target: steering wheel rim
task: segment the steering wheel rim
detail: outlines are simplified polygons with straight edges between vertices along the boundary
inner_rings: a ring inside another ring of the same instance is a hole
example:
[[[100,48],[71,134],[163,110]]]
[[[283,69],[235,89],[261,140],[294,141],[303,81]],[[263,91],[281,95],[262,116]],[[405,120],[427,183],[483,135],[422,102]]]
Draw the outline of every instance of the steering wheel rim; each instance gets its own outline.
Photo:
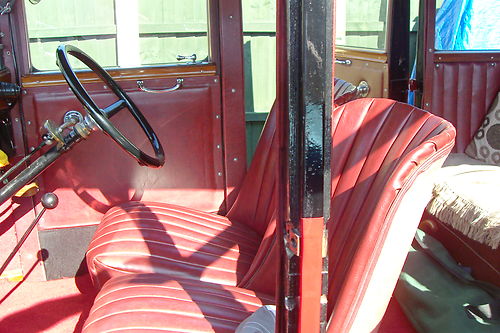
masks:
[[[141,165],[157,168],[163,166],[165,161],[164,152],[160,142],[154,131],[143,115],[135,104],[109,74],[89,56],[77,47],[70,45],[62,45],[57,48],[56,54],[57,60],[57,64],[70,88],[78,99],[86,109],[88,113],[95,123],[123,149],[130,155],[136,159]],[[90,96],[79,80],[71,66],[68,59],[68,54],[73,56],[82,62],[102,80],[103,80],[119,99],[118,101],[104,109],[99,108]],[[108,119],[117,112],[126,107],[142,129],[149,140],[154,151],[155,155],[154,157],[142,151],[118,130]]]

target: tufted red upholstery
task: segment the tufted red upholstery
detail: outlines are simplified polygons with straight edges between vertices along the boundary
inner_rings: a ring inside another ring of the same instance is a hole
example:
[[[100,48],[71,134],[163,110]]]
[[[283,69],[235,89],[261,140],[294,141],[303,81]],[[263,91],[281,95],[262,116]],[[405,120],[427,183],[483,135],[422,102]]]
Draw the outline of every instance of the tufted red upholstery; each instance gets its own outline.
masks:
[[[431,184],[429,172],[440,165],[453,146],[455,131],[449,123],[431,114],[404,104],[384,99],[365,99],[351,102],[334,110],[332,116],[332,215],[328,223],[329,233],[329,332],[370,332],[375,330],[386,308],[419,221],[430,194]],[[264,240],[257,249],[261,228],[251,232],[247,222],[236,222],[224,217],[217,217],[225,226],[219,234],[231,234],[229,243],[234,246],[233,263],[220,272],[210,265],[205,269],[199,265],[193,275],[191,265],[203,263],[184,261],[165,272],[176,276],[164,274],[136,275],[112,278],[104,286],[87,322],[85,333],[98,332],[101,326],[91,326],[93,321],[117,329],[139,325],[150,333],[157,322],[164,323],[160,331],[225,331],[213,326],[213,322],[237,321],[233,311],[235,306],[242,307],[239,294],[232,294],[237,291],[247,294],[253,291],[192,280],[194,278],[226,275],[222,284],[238,284],[253,290],[265,290],[271,296],[274,283],[274,260],[276,253],[274,233],[274,215],[262,214],[270,221],[264,233]],[[117,241],[122,246],[104,255],[110,258],[128,249],[123,242],[127,237],[121,234]],[[190,237],[203,227],[191,225],[191,219],[185,225],[183,237]],[[206,299],[200,299],[199,290],[208,292],[214,311],[208,313]],[[169,216],[164,220],[167,236],[176,225]],[[90,264],[101,260],[99,255],[90,251]],[[141,316],[116,316],[137,309]],[[214,262],[225,263],[226,259],[216,253]],[[165,287],[169,290],[173,285],[176,289],[175,294],[165,294]],[[92,246],[97,251],[97,244],[102,242],[98,236]],[[196,257],[191,249],[183,258]],[[271,297],[259,296],[268,304],[272,302]],[[133,210],[126,207],[124,214],[133,214]],[[239,195],[243,198],[246,192],[244,185]],[[161,250],[165,257],[171,256],[167,250]],[[170,244],[183,244],[180,238]],[[250,220],[258,216],[249,211]],[[249,268],[252,253],[257,253]],[[225,290],[225,297],[220,298],[220,290]],[[234,261],[242,262],[240,271]],[[245,230],[249,231],[245,236],[237,233]],[[125,253],[129,260],[138,258]],[[254,306],[241,311],[255,311]],[[232,215],[243,221],[245,216]],[[190,277],[176,281],[177,276]],[[201,237],[197,245],[204,247]],[[150,286],[143,287],[144,278]],[[151,270],[161,269],[151,264]],[[142,256],[148,256],[147,251],[143,251]],[[98,234],[105,234],[100,227]],[[122,306],[127,306],[130,310],[123,310]],[[110,220],[115,213],[109,212]],[[185,209],[190,215],[193,210]]]
[[[460,63],[455,62],[447,63],[440,63],[438,67],[433,67],[433,73],[432,96],[426,96],[426,101],[430,99],[431,105],[430,111],[435,114],[451,122],[456,128],[457,132],[456,145],[453,151],[463,153],[475,133],[482,123],[489,107],[500,89],[500,62],[493,60],[490,62],[474,62],[467,58],[466,53]]]
[[[275,244],[275,219],[276,205],[275,198],[277,163],[277,141],[275,137],[276,121],[275,107],[273,107],[267,121],[250,167],[233,205],[227,217],[163,203],[130,202],[114,207],[106,213],[89,246],[86,257],[89,270],[95,285],[99,287],[111,277],[133,273],[161,273],[183,278],[189,278],[228,285],[249,287],[269,293],[274,292],[274,258],[277,250],[270,250]]]
[[[217,285],[198,281],[172,280],[167,276],[158,274],[133,274],[126,276],[116,277],[105,283],[95,301],[92,309],[83,329],[84,333],[121,332],[227,332],[233,333],[240,322],[264,304],[271,304],[274,300],[267,296],[255,293],[251,291],[235,287]]]
[[[432,184],[426,170],[439,167],[453,147],[455,132],[451,124],[438,117],[409,105],[384,99],[364,99],[354,101],[336,109],[332,116],[332,186],[331,219],[329,223],[329,313],[333,313],[328,332],[370,332],[375,329],[383,316],[425,206],[429,199]]]

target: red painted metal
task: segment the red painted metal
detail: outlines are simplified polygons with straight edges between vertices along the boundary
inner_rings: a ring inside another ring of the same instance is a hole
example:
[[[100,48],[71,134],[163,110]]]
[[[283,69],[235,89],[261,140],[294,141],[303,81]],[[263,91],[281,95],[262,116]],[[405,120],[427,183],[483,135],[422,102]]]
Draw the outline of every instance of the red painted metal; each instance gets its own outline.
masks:
[[[322,216],[317,218],[301,218],[300,223],[301,240],[300,247],[300,258],[301,272],[300,281],[299,328],[299,332],[320,332],[321,303],[322,287],[321,279],[323,268],[323,241],[324,219]]]
[[[420,13],[424,13],[424,26],[422,30],[423,34],[423,50],[418,50],[419,54],[417,57],[421,56],[423,59],[423,81],[424,83],[423,88],[422,105],[419,106],[426,110],[432,110],[432,90],[433,82],[432,84],[433,58],[435,50],[434,46],[435,42],[435,26],[436,4],[436,0],[430,0],[426,1],[420,1],[421,5],[423,2],[423,8],[420,9]]]
[[[286,254],[284,248],[284,229],[282,225],[286,218],[288,218],[288,211],[284,209],[283,201],[285,203],[287,196],[287,188],[288,170],[286,160],[286,143],[288,134],[286,130],[287,118],[288,95],[287,94],[287,58],[286,35],[287,28],[286,19],[286,0],[277,0],[276,13],[276,72],[277,87],[276,85],[277,125],[276,134],[278,137],[278,154],[279,154],[277,183],[278,195],[277,224],[278,254],[278,272],[276,275],[276,282],[275,303],[277,308],[275,332],[284,332],[286,325],[286,320],[284,304],[283,300],[285,296],[285,285],[282,280],[285,275],[285,266]]]
[[[245,174],[246,168],[246,140],[245,131],[241,124],[245,123],[244,100],[243,54],[242,16],[241,2],[232,0],[220,0],[218,6],[218,18],[220,43],[218,48],[220,55],[220,66],[222,101],[222,114],[225,169],[225,176],[227,196],[225,209],[229,210],[232,205],[239,189],[234,190],[241,182]],[[225,207],[221,207],[221,214]]]

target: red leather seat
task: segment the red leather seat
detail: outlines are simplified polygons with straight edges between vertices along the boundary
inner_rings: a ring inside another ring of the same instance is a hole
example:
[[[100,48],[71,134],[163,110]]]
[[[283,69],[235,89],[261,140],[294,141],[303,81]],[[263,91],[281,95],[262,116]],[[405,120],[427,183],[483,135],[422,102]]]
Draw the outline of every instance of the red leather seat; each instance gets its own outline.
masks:
[[[332,114],[332,185],[331,218],[328,222],[329,238],[329,291],[328,298],[329,332],[373,332],[377,327],[388,304],[424,208],[430,198],[432,171],[438,168],[453,147],[455,130],[448,122],[427,112],[405,104],[383,99],[365,99],[353,101],[335,109]],[[235,205],[228,216],[231,226],[238,229],[244,227],[254,231],[249,235],[255,240],[253,232],[264,237],[248,271],[241,275],[236,267],[234,280],[239,286],[273,295],[275,263],[274,225],[265,223],[274,222],[275,182],[266,190],[262,187],[251,195],[246,190],[260,187],[256,179],[249,176],[245,181]],[[203,332],[214,319],[225,320],[225,315],[219,312],[206,315],[202,310],[204,302],[195,297],[191,298],[190,310],[184,310],[185,301],[174,298],[153,306],[139,317],[131,316],[126,319],[130,328],[145,323],[144,330],[150,329],[144,317],[161,315],[169,331],[183,331],[185,316],[193,318],[191,324]],[[128,289],[129,297],[138,298],[134,307],[141,308],[155,299],[156,291],[146,295],[138,292],[133,274],[123,281],[123,287]],[[99,318],[115,313],[118,296],[112,296],[108,302],[93,306],[89,320],[99,311]],[[247,198],[267,198],[253,208],[266,207],[264,219],[256,218],[254,214],[262,214],[262,210],[242,209]],[[200,275],[191,275],[189,266],[193,263],[184,262],[176,268],[181,272],[176,274],[190,277],[195,285],[206,286],[205,282],[194,282]],[[273,162],[263,169],[275,176],[275,160],[270,153],[264,160]],[[239,303],[238,296],[229,296],[222,304],[218,303],[217,308]],[[234,234],[230,242],[238,245],[238,249],[246,249],[247,243]],[[272,144],[266,149],[260,144],[261,151],[272,151],[274,143],[265,139],[272,131],[267,126],[263,142]],[[89,267],[96,260],[102,260],[96,250],[89,257]],[[102,288],[100,295],[108,294],[115,277]],[[152,279],[167,280],[173,278],[163,274],[152,274]],[[127,251],[126,246],[106,254],[103,258]],[[207,291],[231,288],[212,284]],[[172,309],[178,309],[179,319],[168,316]],[[249,259],[248,253],[236,255],[237,260]],[[256,227],[245,221],[264,222]],[[98,235],[91,248],[96,248],[100,241]],[[186,235],[191,236],[196,230],[189,230]],[[119,236],[118,243],[127,238]],[[135,260],[133,254],[126,261]],[[101,269],[109,269],[103,264]],[[207,271],[214,269],[209,265]],[[183,283],[171,281],[167,283]]]
[[[163,203],[143,202],[130,202],[110,209],[103,218],[89,246],[86,256],[87,264],[95,286],[99,287],[111,277],[134,273],[162,273],[180,278],[200,280],[234,286],[257,287],[266,292],[272,293],[274,289],[274,265],[268,265],[273,262],[275,238],[275,216],[276,208],[274,195],[276,187],[277,140],[275,136],[276,122],[275,108],[273,107],[262,133],[253,160],[232,207],[227,217]]]
[[[215,332],[234,332],[239,323],[264,304],[272,304],[274,298],[239,288],[189,280],[171,280],[168,276],[160,274],[134,274],[126,276],[116,277],[105,283],[95,301],[91,312],[82,331],[87,333],[118,332]]]

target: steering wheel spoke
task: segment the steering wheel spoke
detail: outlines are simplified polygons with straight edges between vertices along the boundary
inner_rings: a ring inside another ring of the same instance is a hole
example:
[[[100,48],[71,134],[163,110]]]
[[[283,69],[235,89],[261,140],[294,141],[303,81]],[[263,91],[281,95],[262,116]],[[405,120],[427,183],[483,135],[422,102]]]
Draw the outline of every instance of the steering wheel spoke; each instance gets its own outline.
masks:
[[[119,100],[115,102],[102,110],[102,111],[104,114],[108,119],[115,115],[116,114],[121,110],[127,107],[127,104],[125,100]]]
[[[88,112],[93,121],[129,154],[135,158],[142,165],[153,167],[162,167],[165,161],[164,152],[157,136],[148,122],[135,104],[109,74],[91,58],[81,50],[71,45],[60,45],[57,50],[57,63],[64,77],[74,94],[83,105]],[[90,96],[79,80],[71,66],[68,59],[68,54],[73,56],[80,60],[94,72],[113,92],[119,99],[119,100],[101,110]],[[155,156],[150,156],[138,148],[113,125],[108,119],[113,116],[126,107],[139,125],[151,143]]]

